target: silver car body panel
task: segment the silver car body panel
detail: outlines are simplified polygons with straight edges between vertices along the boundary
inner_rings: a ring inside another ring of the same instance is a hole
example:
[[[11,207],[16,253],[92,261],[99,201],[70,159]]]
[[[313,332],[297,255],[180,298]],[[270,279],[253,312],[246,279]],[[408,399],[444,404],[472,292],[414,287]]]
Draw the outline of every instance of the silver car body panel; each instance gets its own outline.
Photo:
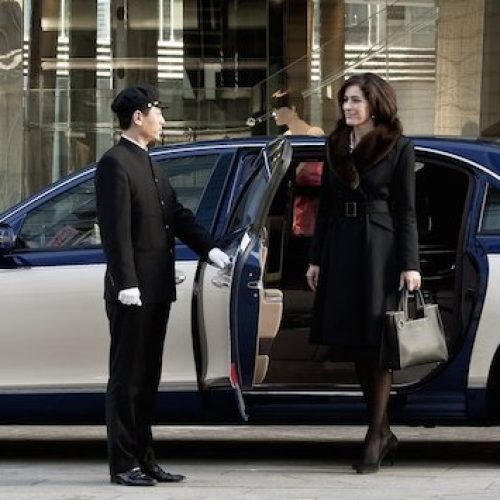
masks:
[[[467,385],[469,389],[482,389],[486,388],[492,362],[500,343],[500,255],[496,254],[492,254],[488,256],[488,279],[485,298],[476,334],[469,365],[468,378]]]
[[[3,289],[10,291],[2,297],[2,330],[4,334],[0,340],[0,392],[24,391],[29,388],[30,392],[57,390],[88,391],[104,391],[108,375],[109,335],[102,294],[105,264],[88,264],[23,268],[0,270],[0,277]],[[178,299],[172,306],[165,345],[161,385],[164,390],[196,388],[197,384],[191,334],[191,308],[193,284],[198,261],[178,261],[175,269],[186,277],[177,287]]]

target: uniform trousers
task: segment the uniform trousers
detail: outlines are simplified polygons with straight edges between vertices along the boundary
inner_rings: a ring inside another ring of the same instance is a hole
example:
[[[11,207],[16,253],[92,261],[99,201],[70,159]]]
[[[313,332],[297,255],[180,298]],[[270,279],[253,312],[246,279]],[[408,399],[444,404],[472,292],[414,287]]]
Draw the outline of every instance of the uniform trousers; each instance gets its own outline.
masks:
[[[151,426],[157,392],[161,374],[162,356],[164,342],[171,302],[147,304],[140,306],[127,306],[117,302],[106,301],[106,312],[109,320],[111,339],[109,363],[109,377],[106,398],[106,421],[108,437],[108,452],[111,476],[138,466],[143,467],[156,462],[152,446],[152,437]]]

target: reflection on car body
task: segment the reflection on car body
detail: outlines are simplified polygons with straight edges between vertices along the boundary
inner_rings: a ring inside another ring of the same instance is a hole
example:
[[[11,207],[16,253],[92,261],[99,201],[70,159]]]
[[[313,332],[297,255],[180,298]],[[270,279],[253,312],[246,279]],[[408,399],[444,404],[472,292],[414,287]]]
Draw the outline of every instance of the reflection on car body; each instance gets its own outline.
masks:
[[[206,227],[224,250],[232,256],[232,268],[223,272],[198,261],[196,255],[179,241],[176,250],[177,301],[173,306],[168,330],[157,417],[162,421],[362,421],[365,409],[352,364],[331,362],[329,348],[308,343],[313,296],[304,278],[319,189],[317,176],[324,159],[323,138],[295,137],[289,138],[232,140],[163,147],[151,151],[152,157],[164,168],[182,203],[195,211],[198,222]],[[108,337],[102,297],[104,260],[95,213],[94,168],[92,164],[0,214],[0,267],[2,315],[0,338],[0,422],[94,421],[102,419],[107,367]],[[390,406],[395,421],[421,424],[497,422],[500,414],[500,394],[495,389],[500,377],[500,145],[490,142],[416,137],[417,212],[424,295],[440,305],[451,357],[446,364],[420,366],[396,373]],[[308,164],[314,166],[314,175],[298,177]],[[299,221],[296,210],[306,202]]]

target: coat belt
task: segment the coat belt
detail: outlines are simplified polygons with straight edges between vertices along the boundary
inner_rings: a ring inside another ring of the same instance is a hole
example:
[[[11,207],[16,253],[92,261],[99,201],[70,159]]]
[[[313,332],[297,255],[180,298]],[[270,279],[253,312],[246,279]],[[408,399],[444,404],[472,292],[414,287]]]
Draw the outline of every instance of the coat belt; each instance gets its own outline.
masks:
[[[358,200],[354,201],[344,200],[338,200],[334,205],[334,214],[341,217],[352,218],[362,217],[363,215],[373,213],[391,213],[390,206],[387,200]]]

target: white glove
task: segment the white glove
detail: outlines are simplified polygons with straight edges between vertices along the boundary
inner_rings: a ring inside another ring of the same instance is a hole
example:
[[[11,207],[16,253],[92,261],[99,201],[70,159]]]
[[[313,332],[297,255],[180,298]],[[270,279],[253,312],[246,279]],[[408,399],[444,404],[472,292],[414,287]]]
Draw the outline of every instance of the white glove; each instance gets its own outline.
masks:
[[[222,270],[230,265],[230,259],[228,255],[218,248],[212,248],[208,253],[208,257],[211,263],[216,267]]]
[[[118,299],[121,303],[125,305],[129,305],[142,306],[142,302],[140,298],[140,292],[138,287],[134,287],[132,288],[128,288],[120,291],[118,295]]]

